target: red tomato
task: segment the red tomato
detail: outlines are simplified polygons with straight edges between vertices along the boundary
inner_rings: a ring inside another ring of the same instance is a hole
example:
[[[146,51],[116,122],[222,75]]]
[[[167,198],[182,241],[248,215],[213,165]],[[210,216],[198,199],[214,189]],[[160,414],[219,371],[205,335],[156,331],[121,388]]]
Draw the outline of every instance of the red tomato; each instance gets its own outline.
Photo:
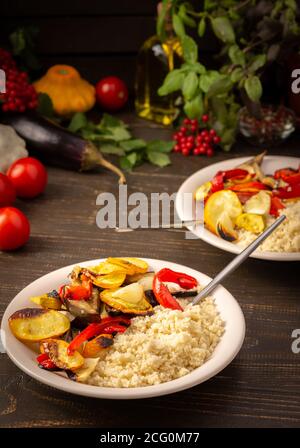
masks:
[[[18,160],[12,164],[7,173],[15,188],[17,196],[24,198],[33,198],[37,196],[42,193],[45,189],[47,182],[47,172],[43,164],[38,160],[34,158],[30,157],[26,157]]]
[[[128,90],[126,84],[118,77],[111,76],[101,79],[96,85],[96,97],[99,104],[102,108],[111,111],[116,111],[120,109],[124,106],[128,99]]]
[[[14,207],[5,207],[0,209],[0,250],[13,250],[18,248],[24,245],[28,241],[30,233],[30,225],[28,220],[26,216],[18,209]]]
[[[12,205],[16,198],[16,194],[14,186],[9,178],[5,175],[1,173],[0,174],[0,207],[9,206],[7,205]]]

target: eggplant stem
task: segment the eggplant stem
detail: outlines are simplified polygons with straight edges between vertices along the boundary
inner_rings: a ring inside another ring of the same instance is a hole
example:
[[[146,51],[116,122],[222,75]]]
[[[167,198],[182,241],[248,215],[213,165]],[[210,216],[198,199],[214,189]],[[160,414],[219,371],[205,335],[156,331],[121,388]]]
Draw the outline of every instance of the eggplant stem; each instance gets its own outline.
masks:
[[[99,161],[99,165],[102,166],[115,173],[119,176],[119,184],[126,184],[126,178],[122,171],[116,166],[107,160],[103,158]]]

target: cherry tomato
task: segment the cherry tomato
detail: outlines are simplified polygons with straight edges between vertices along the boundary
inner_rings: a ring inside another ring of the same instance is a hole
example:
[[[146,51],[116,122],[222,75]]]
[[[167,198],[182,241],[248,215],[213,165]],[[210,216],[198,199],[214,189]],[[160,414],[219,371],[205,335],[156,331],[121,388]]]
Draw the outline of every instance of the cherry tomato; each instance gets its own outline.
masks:
[[[0,209],[0,250],[4,251],[17,249],[22,246],[28,241],[30,233],[30,225],[28,220],[26,216],[18,209],[14,207],[5,207]]]
[[[10,179],[5,175],[1,173],[0,174],[0,207],[3,207],[8,206],[13,204],[16,198],[16,195],[15,188]]]
[[[96,97],[99,104],[102,108],[111,111],[116,111],[120,109],[124,106],[127,101],[128,97],[128,90],[126,84],[120,79],[117,77],[111,76],[101,79],[96,85]]]
[[[34,158],[30,157],[25,157],[27,158],[22,158],[13,163],[9,169],[7,175],[10,179],[14,186],[18,197],[27,198],[33,198],[37,196],[42,193],[45,189],[47,182],[47,172],[43,164],[38,160]]]

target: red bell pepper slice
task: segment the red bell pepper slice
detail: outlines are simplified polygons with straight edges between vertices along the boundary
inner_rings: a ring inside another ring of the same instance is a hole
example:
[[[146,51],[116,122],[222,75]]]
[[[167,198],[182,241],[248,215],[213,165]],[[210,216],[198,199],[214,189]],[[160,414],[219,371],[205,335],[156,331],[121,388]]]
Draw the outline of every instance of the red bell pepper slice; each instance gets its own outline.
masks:
[[[40,367],[46,370],[56,370],[57,368],[57,367],[53,361],[52,361],[47,353],[41,353],[36,359]]]
[[[294,199],[299,197],[300,199],[300,182],[299,184],[291,185],[288,186],[283,188],[279,188],[278,190],[273,192],[274,196],[275,196],[281,199]]]
[[[241,203],[244,204],[254,195],[258,192],[256,191],[251,192],[247,191],[241,191],[236,193]]]
[[[291,185],[293,185],[300,184],[300,172],[297,173],[289,176],[282,176],[282,180],[287,183]]]
[[[156,275],[161,282],[171,282],[179,284],[182,288],[187,289],[191,289],[197,286],[198,284],[197,280],[193,277],[189,275],[166,268],[164,268],[159,271],[158,271]]]
[[[223,172],[224,176],[224,180],[237,179],[241,179],[247,176],[248,176],[249,172],[246,170],[238,168],[230,170],[227,170]]]
[[[276,170],[274,174],[274,178],[277,180],[280,179],[285,180],[284,177],[287,178],[297,173],[297,170],[292,168],[285,168],[277,170]]]
[[[126,330],[128,328],[123,325],[117,324],[111,324],[113,325],[108,325],[105,329],[105,334],[122,333],[124,333]]]
[[[284,209],[285,207],[285,206],[279,198],[277,197],[272,196],[271,199],[270,215],[277,217],[279,216],[279,210]]]
[[[156,298],[159,304],[167,308],[182,310],[181,306],[176,299],[172,296],[167,287],[163,282],[170,282],[175,283],[179,285],[183,288],[187,290],[191,289],[197,286],[198,284],[197,280],[193,277],[189,275],[183,273],[177,272],[167,268],[164,268],[157,272],[154,277],[153,284],[153,291]]]
[[[82,285],[75,285],[77,286],[69,285],[64,285],[60,287],[58,292],[61,299],[80,300],[87,300],[91,297],[92,291],[92,283],[89,281],[87,281],[82,283]]]
[[[224,172],[220,171],[214,177],[211,182],[212,184],[211,189],[211,193],[215,193],[216,192],[224,189]]]
[[[164,307],[176,310],[180,310],[183,311],[182,307],[181,306],[176,299],[172,296],[167,287],[167,286],[162,283],[161,282],[155,274],[153,282],[153,291],[155,296],[158,303]]]
[[[130,318],[119,317],[109,317],[105,318],[99,323],[91,323],[72,340],[68,347],[67,352],[71,356],[75,351],[79,349],[83,343],[96,336],[103,333],[107,333],[107,329],[115,328],[112,332],[118,331],[117,326],[122,324],[122,322],[126,326],[130,325]],[[122,326],[126,329],[126,327]]]

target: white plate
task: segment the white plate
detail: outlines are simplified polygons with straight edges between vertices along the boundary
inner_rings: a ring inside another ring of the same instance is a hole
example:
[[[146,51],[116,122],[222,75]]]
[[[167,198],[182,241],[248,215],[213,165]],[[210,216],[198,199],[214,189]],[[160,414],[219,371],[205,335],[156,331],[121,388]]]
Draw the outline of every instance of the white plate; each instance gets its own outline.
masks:
[[[228,365],[238,353],[243,343],[245,332],[245,323],[243,314],[239,305],[232,295],[224,288],[220,286],[216,289],[214,295],[216,304],[222,318],[226,323],[224,335],[209,360],[203,365],[184,377],[158,385],[134,388],[109,388],[80,384],[73,381],[56,373],[40,369],[36,362],[36,354],[13,336],[9,329],[8,322],[10,315],[19,309],[33,306],[29,299],[32,296],[36,296],[52,290],[67,282],[67,277],[74,265],[71,265],[52,272],[38,279],[23,289],[12,301],[8,306],[3,317],[1,327],[1,335],[4,346],[11,360],[26,373],[37,380],[50,386],[75,394],[99,398],[116,399],[134,399],[165,395],[189,388],[201,383],[214,376]],[[203,285],[207,284],[211,279],[206,275],[184,266],[165,261],[150,259],[145,259],[152,268],[157,271],[164,267],[183,272],[193,276]],[[92,260],[87,262],[77,263],[82,266],[94,265],[103,260]]]
[[[193,211],[190,201],[184,201],[184,195],[188,193],[193,194],[196,188],[207,181],[211,180],[216,173],[220,170],[225,170],[233,168],[250,159],[250,157],[239,158],[231,159],[210,165],[205,168],[198,171],[186,179],[179,189],[176,198],[176,210],[179,217],[182,221],[193,219]],[[191,226],[187,228],[198,237],[207,243],[231,253],[239,254],[244,249],[237,245],[218,237],[208,230],[199,226],[195,228]],[[275,170],[286,167],[299,168],[300,158],[280,156],[265,156],[262,165],[263,170],[267,174],[272,174]],[[289,253],[287,252],[282,253],[276,252],[263,252],[257,250],[249,256],[254,258],[278,261],[295,261],[300,260],[300,252]]]

